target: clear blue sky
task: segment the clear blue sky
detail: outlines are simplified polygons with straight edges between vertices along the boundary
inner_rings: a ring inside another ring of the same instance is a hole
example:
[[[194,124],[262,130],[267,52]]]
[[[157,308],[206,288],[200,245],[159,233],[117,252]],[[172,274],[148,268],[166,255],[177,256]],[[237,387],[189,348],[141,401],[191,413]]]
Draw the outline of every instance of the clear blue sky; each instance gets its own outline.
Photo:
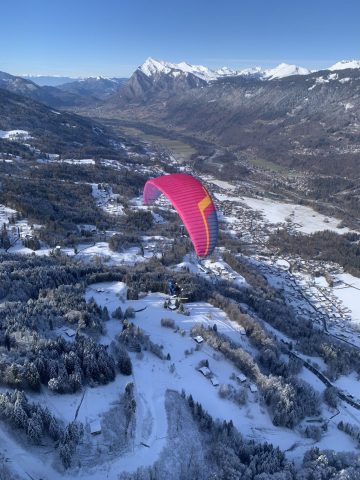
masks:
[[[15,74],[49,74],[79,76],[94,75],[127,76],[149,56],[174,62],[185,61],[197,64],[203,64],[212,68],[226,66],[242,68],[255,65],[270,67],[282,62],[294,63],[310,68],[325,67],[341,59],[360,58],[360,0],[83,0],[0,0],[0,70]]]

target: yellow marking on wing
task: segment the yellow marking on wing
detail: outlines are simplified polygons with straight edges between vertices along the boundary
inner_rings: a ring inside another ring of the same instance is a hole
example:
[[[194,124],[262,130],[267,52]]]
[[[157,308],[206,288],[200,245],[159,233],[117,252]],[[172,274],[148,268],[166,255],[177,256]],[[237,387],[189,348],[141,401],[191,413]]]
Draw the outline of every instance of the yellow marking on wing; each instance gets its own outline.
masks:
[[[208,193],[204,188],[205,193],[206,191],[206,195],[198,204],[198,205],[204,224],[206,232],[206,247],[205,256],[207,255],[209,248],[210,240],[208,224],[204,213],[205,209],[211,204],[211,199]]]

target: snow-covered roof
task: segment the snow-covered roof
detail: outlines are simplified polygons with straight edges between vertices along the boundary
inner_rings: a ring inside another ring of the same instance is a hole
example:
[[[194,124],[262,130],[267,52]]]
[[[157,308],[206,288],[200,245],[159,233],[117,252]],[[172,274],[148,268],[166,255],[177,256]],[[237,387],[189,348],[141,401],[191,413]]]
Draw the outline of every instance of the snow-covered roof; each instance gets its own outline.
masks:
[[[246,381],[247,377],[243,374],[241,373],[235,377],[240,381],[241,382],[242,382]]]
[[[198,343],[202,343],[204,340],[202,336],[200,335],[196,336],[195,335],[194,340]]]
[[[76,331],[70,328],[66,328],[65,330],[64,328],[64,332],[67,336],[71,337],[74,337],[76,335]]]
[[[258,389],[256,385],[254,384],[250,384],[249,387],[251,392],[254,393],[258,391]]]
[[[212,385],[215,386],[219,386],[219,382],[217,378],[216,377],[212,377],[211,380]]]
[[[208,367],[204,366],[200,368],[199,367],[199,371],[205,376],[209,376],[211,373],[210,369]]]
[[[90,430],[91,434],[97,434],[101,433],[102,429],[101,428],[101,424],[99,420],[96,420],[90,423]]]

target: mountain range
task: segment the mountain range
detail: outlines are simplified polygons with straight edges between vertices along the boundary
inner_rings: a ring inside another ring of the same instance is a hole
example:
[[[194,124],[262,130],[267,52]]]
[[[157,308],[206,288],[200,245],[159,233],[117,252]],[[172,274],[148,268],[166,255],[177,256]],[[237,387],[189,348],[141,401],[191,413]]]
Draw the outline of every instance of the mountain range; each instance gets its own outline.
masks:
[[[343,175],[351,174],[358,169],[360,149],[360,61],[340,62],[323,71],[307,72],[298,67],[283,65],[264,73],[261,69],[244,72],[207,72],[201,67],[192,67],[186,64],[170,64],[149,59],[137,69],[126,84],[102,105],[102,115],[139,122],[183,133],[228,147],[244,158],[273,162],[290,168],[315,170],[319,172]]]
[[[181,62],[177,64],[149,58],[135,70],[130,79],[108,78],[101,77],[75,80],[56,87],[35,85],[32,81],[0,72],[0,89],[25,96],[58,109],[74,109],[83,115],[112,118],[150,125],[172,132],[178,132],[231,149],[238,156],[259,162],[268,161],[290,168],[311,170],[326,174],[351,175],[358,170],[360,151],[360,61],[354,60],[337,62],[325,70],[311,72],[307,69],[295,65],[281,64],[272,69],[255,68],[237,71],[226,68],[211,70],[206,67]],[[12,128],[20,128],[13,123]]]

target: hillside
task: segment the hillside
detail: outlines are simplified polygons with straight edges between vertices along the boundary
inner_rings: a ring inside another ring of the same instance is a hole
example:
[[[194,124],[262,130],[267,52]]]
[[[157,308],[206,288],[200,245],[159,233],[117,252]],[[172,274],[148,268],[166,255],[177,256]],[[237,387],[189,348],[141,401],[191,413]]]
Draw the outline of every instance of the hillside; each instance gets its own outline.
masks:
[[[77,156],[90,154],[97,155],[116,154],[115,138],[101,125],[93,121],[71,113],[57,111],[53,109],[26,97],[15,94],[0,88],[0,130],[4,131],[21,130],[27,131],[31,137],[31,146],[38,149],[42,152],[58,154],[65,154]],[[24,150],[24,146],[19,146],[19,141],[11,141],[4,139],[0,140],[1,152],[14,152],[17,147]],[[28,155],[32,155],[31,149],[26,148]]]
[[[171,131],[177,131],[208,140],[231,148],[249,160],[268,161],[291,168],[328,174],[351,175],[357,171],[360,148],[359,108],[360,72],[359,68],[345,68],[293,75],[276,78],[270,76],[266,79],[246,74],[219,76],[209,81],[191,71],[180,71],[164,67],[151,70],[139,67],[127,83],[95,113],[110,117],[115,117],[160,126]]]

